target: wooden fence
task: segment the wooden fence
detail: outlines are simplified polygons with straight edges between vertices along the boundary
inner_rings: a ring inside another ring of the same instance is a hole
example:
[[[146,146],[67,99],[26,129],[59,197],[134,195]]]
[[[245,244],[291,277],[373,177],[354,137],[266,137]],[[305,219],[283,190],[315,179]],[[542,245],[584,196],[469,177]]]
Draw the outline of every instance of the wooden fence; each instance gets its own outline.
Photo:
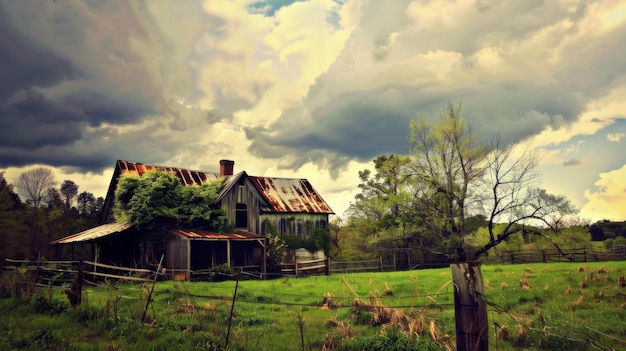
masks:
[[[557,249],[547,249],[545,250],[517,250],[500,253],[500,263],[520,264],[527,263],[536,263],[541,262],[545,263],[552,262],[602,262],[607,261],[622,260],[626,259],[626,253],[623,251],[615,250],[604,252],[582,249],[563,250],[563,255]]]
[[[329,275],[330,258],[322,258],[324,259],[319,259],[303,261],[297,261],[292,264],[284,264],[281,269],[282,275],[290,275],[296,277],[316,275]]]
[[[26,277],[30,277],[37,286],[48,287],[66,287],[73,283],[78,273],[82,272],[85,282],[96,284],[103,282],[132,281],[147,282],[151,281],[151,276],[154,272],[147,269],[139,269],[107,265],[105,264],[87,261],[38,261],[5,259],[2,264],[2,274],[12,274]]]
[[[328,264],[330,268],[329,270],[331,274],[334,273],[347,273],[370,272],[396,271],[396,267],[395,262],[385,264],[382,256],[379,256],[377,259],[345,261],[327,259],[329,262]]]

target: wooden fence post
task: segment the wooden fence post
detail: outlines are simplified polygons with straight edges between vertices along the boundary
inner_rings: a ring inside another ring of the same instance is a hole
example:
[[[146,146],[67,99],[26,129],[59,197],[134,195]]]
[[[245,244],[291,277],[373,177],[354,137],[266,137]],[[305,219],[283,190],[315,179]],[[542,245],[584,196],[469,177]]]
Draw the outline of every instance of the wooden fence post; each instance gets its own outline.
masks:
[[[327,257],[326,266],[327,264],[326,269],[326,275],[331,275],[331,257],[329,257],[331,256]]]
[[[73,282],[70,288],[66,289],[65,292],[68,297],[68,299],[73,307],[78,307],[82,302],[82,296],[83,274],[84,264],[82,260],[79,263],[77,272]]]
[[[159,275],[161,273],[161,269],[165,253],[164,253],[161,258],[159,262],[158,267],[153,280],[152,282],[152,286],[147,297],[147,299],[145,307],[143,311],[141,321],[141,322],[143,326],[145,320],[148,308],[151,301],[153,292]]]
[[[380,272],[383,272],[383,261],[382,256],[379,256],[379,264]]]
[[[238,268],[238,270],[236,278],[236,283],[232,301],[230,314],[229,317],[228,324],[228,328],[226,337],[225,344],[226,349],[228,349],[230,330],[231,330],[231,324],[233,316],[235,304],[237,293],[238,285],[240,280],[241,274],[241,268]]]
[[[458,351],[484,351],[488,350],[488,322],[482,275],[480,262],[463,262],[451,264],[452,277],[454,286],[455,318],[456,324],[456,338]]]

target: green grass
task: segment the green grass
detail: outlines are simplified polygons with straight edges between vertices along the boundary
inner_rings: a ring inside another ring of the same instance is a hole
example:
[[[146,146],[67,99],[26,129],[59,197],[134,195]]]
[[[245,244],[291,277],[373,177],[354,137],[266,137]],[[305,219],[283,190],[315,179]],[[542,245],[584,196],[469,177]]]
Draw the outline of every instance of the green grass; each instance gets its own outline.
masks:
[[[40,297],[30,299],[7,297],[0,299],[0,350],[74,349],[79,350],[188,350],[225,349],[228,334],[228,350],[300,350],[305,349],[378,350],[444,350],[455,345],[454,300],[450,269],[439,269],[385,273],[340,274],[296,279],[288,278],[265,281],[246,280],[239,282],[230,331],[228,325],[236,281],[217,282],[157,282],[144,326],[139,323],[146,303],[147,288],[135,285],[120,285],[116,287],[88,287],[84,293],[84,304],[72,310],[61,291],[55,291],[52,301],[47,291],[39,292]],[[499,350],[530,349],[568,350],[573,349],[626,349],[620,341],[626,340],[626,288],[618,284],[619,277],[625,274],[626,262],[566,263],[511,265],[483,265],[482,270],[488,306],[490,348]]]

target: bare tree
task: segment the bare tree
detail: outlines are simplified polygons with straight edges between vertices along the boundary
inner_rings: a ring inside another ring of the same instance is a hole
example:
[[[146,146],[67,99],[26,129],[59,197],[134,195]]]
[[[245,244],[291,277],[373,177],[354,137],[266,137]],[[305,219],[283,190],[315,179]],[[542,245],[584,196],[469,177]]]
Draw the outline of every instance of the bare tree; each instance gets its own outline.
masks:
[[[499,136],[495,136],[493,143],[494,147],[488,157],[488,181],[490,185],[489,197],[483,199],[483,207],[488,214],[488,225],[489,239],[487,243],[474,253],[473,258],[476,259],[493,247],[501,243],[514,234],[533,235],[540,235],[550,240],[559,251],[563,254],[560,248],[548,233],[559,233],[565,223],[567,216],[576,213],[576,209],[566,197],[549,194],[545,190],[536,187],[537,181],[540,175],[537,170],[538,160],[536,156],[527,149],[521,150],[520,144],[501,145]],[[504,228],[495,225],[499,223],[505,223]]]
[[[29,171],[23,172],[18,179],[18,187],[27,195],[33,206],[36,209],[40,207],[47,194],[48,189],[54,187],[56,183],[51,169],[43,167],[39,167]]]
[[[489,145],[479,143],[479,133],[461,120],[460,115],[461,105],[448,102],[439,117],[438,123],[431,123],[422,118],[416,121],[411,121],[409,140],[413,161],[414,174],[416,178],[415,195],[418,211],[430,233],[435,235],[440,239],[449,239],[454,242],[460,255],[464,255],[462,243],[466,232],[465,224],[466,212],[472,198],[471,190],[473,184],[480,182],[485,172],[485,160],[489,150]]]

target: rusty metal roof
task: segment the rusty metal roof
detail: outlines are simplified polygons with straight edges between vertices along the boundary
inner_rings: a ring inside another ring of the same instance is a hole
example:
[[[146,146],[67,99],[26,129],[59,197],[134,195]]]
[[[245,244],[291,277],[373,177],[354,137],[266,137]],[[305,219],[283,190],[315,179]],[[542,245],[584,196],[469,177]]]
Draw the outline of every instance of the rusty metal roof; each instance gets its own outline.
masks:
[[[276,178],[249,176],[249,178],[261,195],[272,208],[268,209],[272,212],[280,212],[301,213],[299,212],[332,214],[334,213],[330,207],[313,187],[307,179]]]
[[[315,213],[330,214],[334,213],[330,207],[313,187],[307,179],[287,178],[277,178],[250,176],[244,171],[228,177],[217,197],[216,203],[220,201],[227,192],[243,177],[248,177],[268,205],[264,210],[270,212],[297,213]],[[148,165],[140,163],[118,160],[117,165],[121,174],[135,174],[142,176],[145,172],[154,170],[172,172],[186,185],[200,185],[220,178],[219,174],[200,171],[196,171],[173,167]]]
[[[64,244],[80,242],[87,242],[95,240],[111,234],[119,233],[123,231],[132,227],[132,224],[129,222],[122,222],[118,223],[111,223],[105,224],[68,236],[51,242],[50,244]]]
[[[221,240],[236,240],[257,239],[261,239],[265,238],[264,236],[248,232],[240,232],[227,234],[223,233],[217,233],[209,231],[191,230],[176,229],[171,231],[172,233],[191,239]]]
[[[219,179],[219,174],[185,169],[174,167],[150,165],[140,163],[121,160],[117,160],[117,164],[122,174],[133,174],[141,176],[148,171],[161,171],[174,173],[181,181],[185,185],[200,185]]]

